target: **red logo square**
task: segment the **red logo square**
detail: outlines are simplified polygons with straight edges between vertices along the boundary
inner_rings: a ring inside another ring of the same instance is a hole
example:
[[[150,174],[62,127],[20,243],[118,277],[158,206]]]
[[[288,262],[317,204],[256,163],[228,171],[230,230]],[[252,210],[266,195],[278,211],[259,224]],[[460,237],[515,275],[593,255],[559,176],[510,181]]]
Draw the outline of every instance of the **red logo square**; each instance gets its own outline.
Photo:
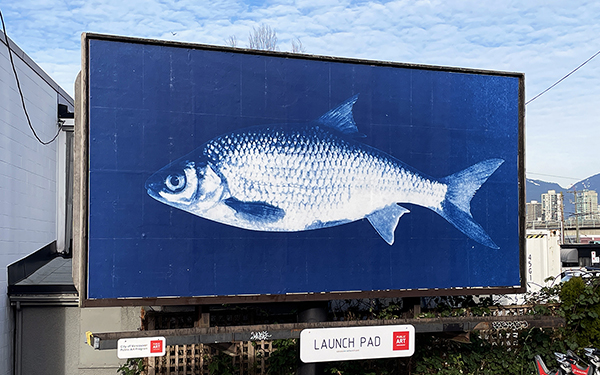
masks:
[[[162,340],[152,340],[150,343],[150,353],[162,353],[163,349],[163,344]]]
[[[403,331],[399,332],[393,332],[393,349],[394,351],[399,350],[408,350],[409,348],[409,331]]]

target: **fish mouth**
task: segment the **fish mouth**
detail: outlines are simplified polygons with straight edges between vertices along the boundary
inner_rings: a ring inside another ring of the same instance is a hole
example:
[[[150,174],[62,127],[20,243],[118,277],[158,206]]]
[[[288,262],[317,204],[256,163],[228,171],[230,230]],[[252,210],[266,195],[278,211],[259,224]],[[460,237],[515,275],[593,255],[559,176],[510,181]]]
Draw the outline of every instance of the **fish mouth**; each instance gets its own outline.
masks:
[[[155,173],[148,178],[145,183],[145,188],[147,192],[147,194],[153,198],[157,199],[160,197],[159,192],[163,190],[163,186],[164,180],[162,176],[158,174]]]

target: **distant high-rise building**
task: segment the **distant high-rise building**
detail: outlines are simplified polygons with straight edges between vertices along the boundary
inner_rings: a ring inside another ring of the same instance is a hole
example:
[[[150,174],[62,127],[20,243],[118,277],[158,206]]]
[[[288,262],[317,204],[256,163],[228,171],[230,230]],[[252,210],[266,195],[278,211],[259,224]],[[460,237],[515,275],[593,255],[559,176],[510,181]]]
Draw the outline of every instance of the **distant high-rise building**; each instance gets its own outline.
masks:
[[[554,190],[549,190],[548,192],[541,195],[542,215],[542,219],[547,222],[552,221],[561,221],[563,213],[563,193],[558,193]]]
[[[540,221],[542,221],[543,218],[542,213],[542,204],[537,201],[534,200],[530,201],[532,202],[526,203],[526,220],[528,223],[532,223]]]
[[[599,213],[598,208],[598,195],[596,191],[592,190],[585,190],[580,192],[577,192],[576,197],[575,207],[576,213],[581,219],[588,220],[596,219]]]

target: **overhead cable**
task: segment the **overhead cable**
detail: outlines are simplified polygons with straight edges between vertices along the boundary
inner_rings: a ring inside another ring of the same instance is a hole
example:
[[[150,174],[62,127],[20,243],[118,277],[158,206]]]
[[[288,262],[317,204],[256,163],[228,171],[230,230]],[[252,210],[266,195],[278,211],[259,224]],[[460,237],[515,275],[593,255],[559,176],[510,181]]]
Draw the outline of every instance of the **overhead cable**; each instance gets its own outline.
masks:
[[[44,145],[47,145],[53,142],[57,138],[60,133],[63,124],[59,121],[58,123],[59,127],[57,132],[55,136],[51,140],[46,142],[41,140],[37,134],[32,124],[28,113],[26,108],[25,101],[20,84],[17,73],[12,54],[12,51],[6,30],[5,24],[1,10],[0,13],[0,18],[5,39],[12,68],[15,78],[17,85],[18,91],[20,95],[22,105],[28,124],[33,134],[38,141],[39,142]]]
[[[530,103],[545,93],[550,90],[568,77],[572,74],[578,70],[594,58],[600,54],[600,50],[597,52],[592,56],[577,67],[559,80],[549,87],[525,103],[526,105]]]

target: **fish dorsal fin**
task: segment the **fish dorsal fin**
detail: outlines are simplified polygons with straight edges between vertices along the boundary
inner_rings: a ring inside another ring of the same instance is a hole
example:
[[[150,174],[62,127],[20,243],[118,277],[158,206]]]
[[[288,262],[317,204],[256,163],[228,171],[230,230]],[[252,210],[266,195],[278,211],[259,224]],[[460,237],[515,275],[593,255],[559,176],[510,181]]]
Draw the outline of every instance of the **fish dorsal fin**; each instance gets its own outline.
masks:
[[[409,212],[409,210],[394,203],[370,214],[366,216],[368,220],[382,238],[390,245],[392,245],[394,241],[394,232],[397,226],[399,220],[402,215]]]
[[[358,129],[354,120],[352,111],[354,103],[358,100],[358,93],[337,107],[329,111],[319,118],[317,122],[345,134],[358,134]]]

